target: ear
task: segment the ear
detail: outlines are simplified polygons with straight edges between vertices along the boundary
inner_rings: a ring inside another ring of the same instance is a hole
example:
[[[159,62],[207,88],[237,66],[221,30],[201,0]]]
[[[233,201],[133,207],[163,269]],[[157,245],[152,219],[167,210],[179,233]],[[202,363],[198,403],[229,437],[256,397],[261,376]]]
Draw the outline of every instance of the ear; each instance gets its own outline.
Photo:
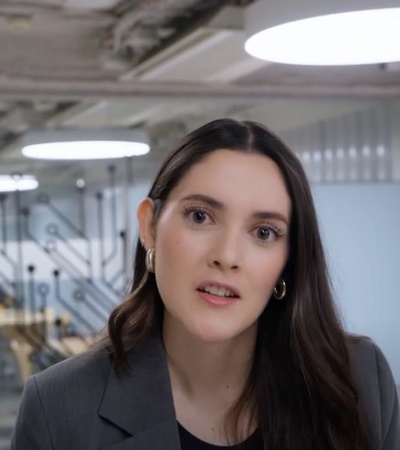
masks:
[[[140,240],[145,243],[143,245],[146,250],[154,247],[155,243],[155,230],[153,218],[154,212],[154,204],[153,200],[149,198],[144,198],[139,204],[137,211],[137,216],[139,231]]]

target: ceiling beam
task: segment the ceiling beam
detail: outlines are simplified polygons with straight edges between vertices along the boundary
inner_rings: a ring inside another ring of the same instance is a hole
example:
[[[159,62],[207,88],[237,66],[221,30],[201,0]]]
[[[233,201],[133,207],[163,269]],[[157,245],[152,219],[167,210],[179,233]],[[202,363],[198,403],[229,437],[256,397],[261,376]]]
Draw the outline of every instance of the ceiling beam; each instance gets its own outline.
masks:
[[[128,99],[126,98],[157,99],[163,100],[174,99],[189,101],[200,99],[208,99],[214,102],[263,102],[267,99],[339,99],[360,99],[373,100],[400,98],[400,84],[387,85],[353,84],[348,86],[328,84],[311,84],[307,85],[277,84],[247,85],[211,83],[180,83],[129,80],[124,82],[110,81],[85,81],[81,80],[67,81],[44,80],[16,79],[0,78],[0,99],[13,100],[31,100],[40,99],[66,101]]]

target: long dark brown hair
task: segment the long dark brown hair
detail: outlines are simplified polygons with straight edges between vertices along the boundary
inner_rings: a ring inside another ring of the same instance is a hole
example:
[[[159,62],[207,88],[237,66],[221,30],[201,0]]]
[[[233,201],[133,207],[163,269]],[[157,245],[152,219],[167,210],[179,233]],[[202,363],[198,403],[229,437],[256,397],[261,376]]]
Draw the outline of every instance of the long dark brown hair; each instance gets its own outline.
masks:
[[[226,416],[227,427],[234,431],[244,410],[249,411],[263,434],[265,448],[269,450],[368,450],[368,445],[361,425],[356,387],[351,374],[349,358],[350,338],[345,334],[335,310],[330,283],[310,187],[303,169],[297,157],[280,139],[263,126],[255,122],[220,119],[209,123],[190,133],[167,158],[158,173],[148,195],[155,203],[154,221],[156,221],[170,193],[193,166],[212,152],[221,149],[260,154],[272,159],[278,166],[284,178],[292,206],[289,258],[283,273],[287,288],[285,300],[280,302],[272,297],[259,319],[258,332],[252,367],[242,395]],[[110,343],[118,368],[126,366],[126,354],[141,343],[154,327],[161,325],[163,307],[154,276],[145,270],[145,250],[138,240],[135,253],[133,283],[129,296],[111,314],[108,327]]]

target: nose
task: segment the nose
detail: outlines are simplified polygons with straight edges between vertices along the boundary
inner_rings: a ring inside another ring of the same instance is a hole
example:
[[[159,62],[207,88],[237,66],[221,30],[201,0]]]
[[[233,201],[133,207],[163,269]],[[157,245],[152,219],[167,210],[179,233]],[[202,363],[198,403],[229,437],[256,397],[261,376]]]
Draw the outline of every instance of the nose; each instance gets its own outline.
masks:
[[[233,230],[227,230],[225,229],[216,235],[211,247],[209,258],[209,265],[212,266],[217,267],[222,270],[235,270],[239,269],[242,263],[243,255],[243,251],[240,239],[238,233]]]

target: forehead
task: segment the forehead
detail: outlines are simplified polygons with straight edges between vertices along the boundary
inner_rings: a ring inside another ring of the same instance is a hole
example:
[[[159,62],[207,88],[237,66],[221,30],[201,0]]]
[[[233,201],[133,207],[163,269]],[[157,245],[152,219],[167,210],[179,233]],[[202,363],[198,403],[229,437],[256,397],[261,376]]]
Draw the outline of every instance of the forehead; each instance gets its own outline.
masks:
[[[283,214],[289,219],[291,210],[291,203],[281,171],[273,160],[263,155],[256,153],[248,153],[226,149],[220,149],[211,153],[198,163],[191,167],[170,194],[169,200],[177,200],[186,196],[199,193],[213,197],[229,205],[260,210],[272,209]]]

